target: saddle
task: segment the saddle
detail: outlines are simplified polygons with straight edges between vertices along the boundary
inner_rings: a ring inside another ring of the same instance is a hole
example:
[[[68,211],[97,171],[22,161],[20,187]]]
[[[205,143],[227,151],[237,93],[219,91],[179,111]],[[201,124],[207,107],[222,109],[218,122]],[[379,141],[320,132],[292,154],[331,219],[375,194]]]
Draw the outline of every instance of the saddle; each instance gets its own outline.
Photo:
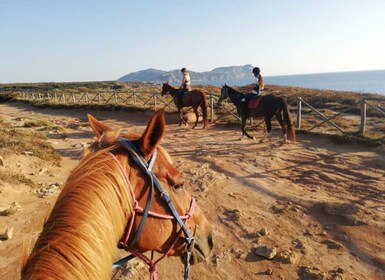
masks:
[[[260,103],[261,98],[259,97],[257,97],[257,98],[249,100],[248,104],[248,108],[250,109],[254,109],[257,108]]]

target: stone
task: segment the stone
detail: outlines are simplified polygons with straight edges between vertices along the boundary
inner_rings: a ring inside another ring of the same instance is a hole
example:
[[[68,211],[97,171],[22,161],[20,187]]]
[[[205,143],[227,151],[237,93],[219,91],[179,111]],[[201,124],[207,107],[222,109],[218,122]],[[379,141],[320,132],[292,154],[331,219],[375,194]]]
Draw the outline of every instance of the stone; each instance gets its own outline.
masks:
[[[14,214],[19,210],[21,209],[20,205],[16,202],[14,202],[8,206],[9,207],[5,209],[0,211],[0,216],[9,216]]]
[[[48,170],[48,169],[44,167],[45,168],[41,168],[38,173],[38,175],[41,175],[47,172]]]
[[[305,249],[305,245],[304,244],[301,240],[297,239],[295,239],[292,241],[292,245],[293,244],[295,248],[300,249]]]
[[[278,254],[278,258],[282,263],[289,264],[294,264],[296,262],[297,258],[296,254],[293,251],[289,250],[284,250]]]
[[[259,232],[259,233],[261,236],[265,236],[269,234],[268,230],[266,228],[262,228]]]
[[[325,240],[320,243],[326,244],[328,249],[342,249],[343,247],[343,245],[335,241],[331,240],[327,239],[329,240]]]
[[[300,280],[326,280],[326,276],[324,272],[319,269],[315,267],[312,268],[308,267],[300,267],[298,270],[298,275]]]
[[[8,227],[4,234],[0,235],[0,239],[7,240],[9,240],[13,238],[13,227],[9,227],[9,229]]]
[[[0,166],[4,166],[5,165],[4,160],[4,159],[1,155],[0,158]]]
[[[266,245],[261,245],[257,247],[256,247],[254,252],[255,254],[255,255],[264,257],[268,259],[272,259],[276,256],[277,252],[276,248]]]
[[[268,275],[272,275],[273,274],[273,270],[269,268],[270,269],[268,269],[264,272]]]

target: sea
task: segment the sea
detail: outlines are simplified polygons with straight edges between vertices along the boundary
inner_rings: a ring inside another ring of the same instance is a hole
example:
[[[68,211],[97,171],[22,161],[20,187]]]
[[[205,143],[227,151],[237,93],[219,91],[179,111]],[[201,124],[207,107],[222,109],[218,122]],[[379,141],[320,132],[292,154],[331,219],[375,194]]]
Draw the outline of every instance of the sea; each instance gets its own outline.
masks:
[[[316,89],[322,89],[340,91],[348,91],[362,93],[373,93],[385,95],[385,70],[371,70],[369,71],[339,72],[330,73],[308,74],[277,76],[264,76],[266,86],[271,85],[291,86]],[[253,76],[249,78],[242,79],[210,82],[212,84],[219,85],[225,83],[229,85],[239,86],[249,84],[254,82]]]

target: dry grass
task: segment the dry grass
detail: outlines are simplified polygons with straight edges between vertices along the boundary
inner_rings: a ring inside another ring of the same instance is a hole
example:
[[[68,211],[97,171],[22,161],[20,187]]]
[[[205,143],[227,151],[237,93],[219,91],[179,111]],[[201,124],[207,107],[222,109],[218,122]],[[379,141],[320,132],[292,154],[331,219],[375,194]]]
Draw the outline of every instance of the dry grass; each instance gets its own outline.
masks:
[[[29,186],[34,187],[37,185],[30,179],[26,178],[23,174],[17,173],[13,173],[6,170],[0,169],[0,181],[6,182],[10,184],[15,184],[22,183]]]
[[[37,132],[30,128],[18,127],[13,127],[10,123],[2,122],[0,125],[0,155],[5,155],[11,153],[15,153],[30,152],[35,156],[44,160],[52,162],[52,164],[56,165],[60,165],[61,157],[55,150],[47,140],[45,134]]]

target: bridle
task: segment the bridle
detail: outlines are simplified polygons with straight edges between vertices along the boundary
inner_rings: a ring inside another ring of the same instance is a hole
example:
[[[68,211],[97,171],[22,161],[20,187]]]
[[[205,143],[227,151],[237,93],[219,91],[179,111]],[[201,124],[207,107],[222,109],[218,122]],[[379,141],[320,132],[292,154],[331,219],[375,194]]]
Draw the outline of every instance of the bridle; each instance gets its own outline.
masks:
[[[183,232],[186,248],[186,252],[184,256],[184,279],[187,280],[189,276],[190,266],[191,252],[194,246],[195,240],[194,241],[195,230],[192,236],[185,223],[192,215],[194,211],[196,203],[194,198],[191,199],[189,211],[185,215],[180,216],[171,200],[169,195],[160,182],[152,170],[157,156],[157,152],[156,148],[148,163],[144,158],[142,154],[132,142],[126,138],[121,137],[118,141],[127,151],[129,155],[136,165],[146,174],[150,181],[148,194],[146,203],[143,209],[140,205],[135,197],[134,191],[122,166],[116,157],[111,153],[113,157],[117,162],[129,186],[133,202],[133,213],[128,222],[124,233],[118,245],[119,249],[124,249],[132,254],[114,263],[113,268],[117,267],[136,257],[141,259],[149,265],[150,279],[157,280],[156,267],[157,263],[161,261],[172,249],[181,237]],[[132,248],[137,241],[143,229],[145,223],[148,216],[163,219],[176,220],[180,228],[175,239],[168,250],[157,260],[153,262],[153,251],[150,259],[142,253]],[[154,185],[159,192],[161,197],[166,203],[172,215],[166,215],[157,213],[150,211],[150,208],[154,191]],[[129,240],[136,214],[142,214],[142,218],[136,231],[130,241]]]

